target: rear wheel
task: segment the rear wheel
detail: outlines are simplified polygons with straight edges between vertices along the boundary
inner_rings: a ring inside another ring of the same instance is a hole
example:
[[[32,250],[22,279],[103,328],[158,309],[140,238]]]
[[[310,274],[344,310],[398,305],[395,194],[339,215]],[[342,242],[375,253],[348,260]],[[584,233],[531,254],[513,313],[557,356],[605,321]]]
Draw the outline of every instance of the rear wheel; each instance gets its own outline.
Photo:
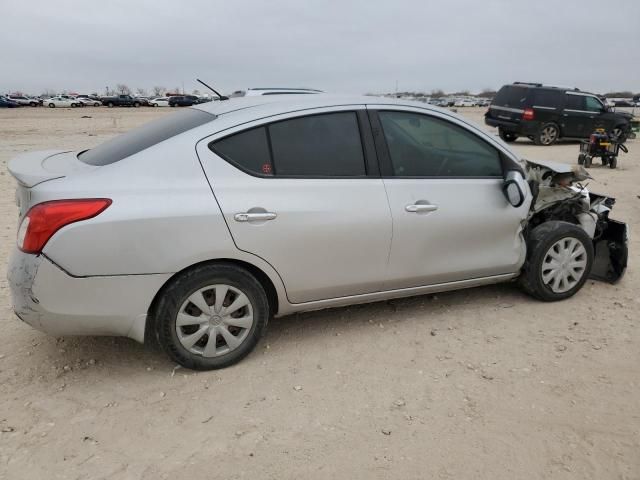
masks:
[[[138,102],[134,102],[133,106],[136,108],[140,107],[140,103]]]
[[[520,279],[520,284],[527,293],[542,301],[555,301],[569,298],[582,288],[588,277],[593,261],[593,245],[591,240],[583,229],[571,223],[559,221],[549,221],[538,226],[530,233],[527,245],[527,258]]]
[[[609,161],[609,168],[611,169],[615,169],[617,166],[617,157],[611,157]]]
[[[114,106],[113,102],[108,102],[107,106],[111,108],[111,107],[115,107]]]
[[[535,145],[542,145],[546,146],[551,145],[557,141],[559,137],[560,132],[558,126],[552,123],[542,125],[538,133],[534,138]]]
[[[509,143],[516,141],[518,137],[518,135],[512,132],[508,132],[501,128],[499,128],[499,135],[502,140]]]
[[[579,165],[583,165],[585,162],[585,155],[583,154],[579,154],[578,159],[578,163]]]
[[[73,103],[70,104],[71,108],[76,108],[77,106],[77,104]]]
[[[269,307],[266,294],[261,284],[246,270],[229,264],[199,266],[179,276],[165,289],[152,312],[155,322],[157,338],[164,351],[175,361],[184,367],[199,370],[207,370],[227,367],[241,360],[253,350],[265,331],[269,316]]]
[[[588,155],[586,155],[584,161],[584,165],[586,168],[590,168],[592,165],[592,157]]]
[[[55,104],[53,103],[49,103],[48,106],[50,108],[55,108]]]

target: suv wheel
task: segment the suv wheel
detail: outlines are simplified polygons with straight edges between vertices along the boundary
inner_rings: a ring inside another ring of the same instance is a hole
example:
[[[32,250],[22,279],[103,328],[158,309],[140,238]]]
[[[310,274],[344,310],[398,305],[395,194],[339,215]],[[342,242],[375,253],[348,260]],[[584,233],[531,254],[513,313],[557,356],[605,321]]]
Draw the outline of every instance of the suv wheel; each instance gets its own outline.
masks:
[[[559,221],[548,221],[531,230],[527,244],[527,258],[519,281],[525,291],[539,300],[548,301],[555,301],[569,298],[582,288],[590,273],[594,255],[592,241],[583,229],[571,223]]]
[[[508,132],[501,128],[499,128],[499,135],[502,140],[509,143],[516,141],[518,137],[518,135],[512,132]]]
[[[557,141],[559,137],[560,132],[558,126],[552,123],[548,123],[541,126],[541,127],[538,133],[534,138],[535,145],[542,145],[546,146],[551,145]]]
[[[266,294],[261,284],[247,271],[234,265],[220,264],[200,266],[183,274],[173,281],[163,293],[152,313],[155,322],[157,338],[162,348],[174,361],[187,368],[198,370],[209,370],[227,367],[241,360],[252,351],[265,331],[270,312]]]
[[[611,132],[611,138],[617,142],[623,143],[626,139],[626,135],[622,126],[616,126]]]

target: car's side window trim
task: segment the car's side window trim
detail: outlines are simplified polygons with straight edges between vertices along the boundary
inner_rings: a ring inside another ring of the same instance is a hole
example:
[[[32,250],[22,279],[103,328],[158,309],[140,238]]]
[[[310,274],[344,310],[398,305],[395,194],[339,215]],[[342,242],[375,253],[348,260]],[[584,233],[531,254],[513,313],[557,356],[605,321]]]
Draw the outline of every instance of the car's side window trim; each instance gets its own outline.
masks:
[[[428,111],[420,112],[413,110],[380,107],[367,109],[369,115],[382,177],[386,179],[466,179],[470,180],[503,178],[506,171],[513,170],[523,172],[521,167],[495,146],[485,140],[471,130],[463,126],[436,115],[430,115]],[[387,143],[379,116],[380,111],[387,111],[405,113],[411,113],[437,119],[459,128],[473,135],[488,146],[495,150],[499,157],[502,174],[494,176],[399,176],[395,174],[392,163],[389,148]]]
[[[306,112],[299,115],[275,119],[237,130],[227,135],[217,136],[212,140],[207,141],[207,149],[244,173],[254,177],[268,179],[363,179],[380,177],[370,125],[367,120],[365,108],[354,108],[352,109],[323,111],[311,113]],[[359,133],[359,137],[362,150],[365,174],[361,175],[340,176],[324,175],[282,175],[277,173],[277,166],[274,162],[274,156],[269,133],[269,126],[276,123],[313,116],[334,114],[335,113],[355,113]],[[219,152],[215,148],[215,143],[224,139],[240,133],[259,128],[265,128],[267,141],[273,174],[265,174],[251,170]]]

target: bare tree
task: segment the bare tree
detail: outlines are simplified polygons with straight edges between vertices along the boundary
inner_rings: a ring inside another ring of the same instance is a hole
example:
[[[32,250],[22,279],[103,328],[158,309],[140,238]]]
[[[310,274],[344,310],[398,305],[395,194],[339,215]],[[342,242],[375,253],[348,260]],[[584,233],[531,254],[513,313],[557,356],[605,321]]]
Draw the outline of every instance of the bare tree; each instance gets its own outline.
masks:
[[[494,90],[490,88],[486,88],[482,90],[482,92],[477,96],[485,98],[493,98],[496,94],[497,92]]]
[[[123,84],[117,84],[116,87],[116,91],[120,94],[125,95],[129,95],[131,94],[131,90],[127,85]]]
[[[56,92],[53,90],[48,88],[44,90],[41,96],[44,98],[48,98],[52,97],[56,95]]]
[[[445,96],[445,92],[443,90],[439,89],[435,89],[431,91],[430,95],[434,98],[440,98]]]
[[[153,89],[153,93],[156,97],[164,95],[166,88],[161,86],[154,86]]]
[[[146,90],[143,88],[137,88],[136,90],[136,94],[139,96],[146,96]]]

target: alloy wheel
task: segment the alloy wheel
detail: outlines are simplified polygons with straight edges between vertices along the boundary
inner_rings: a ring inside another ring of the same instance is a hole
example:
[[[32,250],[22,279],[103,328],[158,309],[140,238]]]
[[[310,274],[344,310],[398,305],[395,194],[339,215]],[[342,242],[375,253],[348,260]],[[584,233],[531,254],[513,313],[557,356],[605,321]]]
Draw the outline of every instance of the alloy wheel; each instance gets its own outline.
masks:
[[[558,131],[556,127],[549,125],[541,130],[540,136],[540,140],[543,145],[550,145],[556,140],[558,135]]]
[[[247,295],[237,288],[226,284],[215,284],[200,289],[191,294],[183,303],[178,312],[175,323],[175,327],[178,339],[183,347],[191,353],[205,357],[215,357],[227,354],[240,346],[248,336],[254,322],[254,316],[253,307]]]
[[[578,284],[586,272],[587,260],[587,253],[583,244],[575,238],[571,237],[565,237],[554,243],[545,255],[542,265],[541,273],[543,283],[549,287],[554,293],[563,293],[569,291]]]

